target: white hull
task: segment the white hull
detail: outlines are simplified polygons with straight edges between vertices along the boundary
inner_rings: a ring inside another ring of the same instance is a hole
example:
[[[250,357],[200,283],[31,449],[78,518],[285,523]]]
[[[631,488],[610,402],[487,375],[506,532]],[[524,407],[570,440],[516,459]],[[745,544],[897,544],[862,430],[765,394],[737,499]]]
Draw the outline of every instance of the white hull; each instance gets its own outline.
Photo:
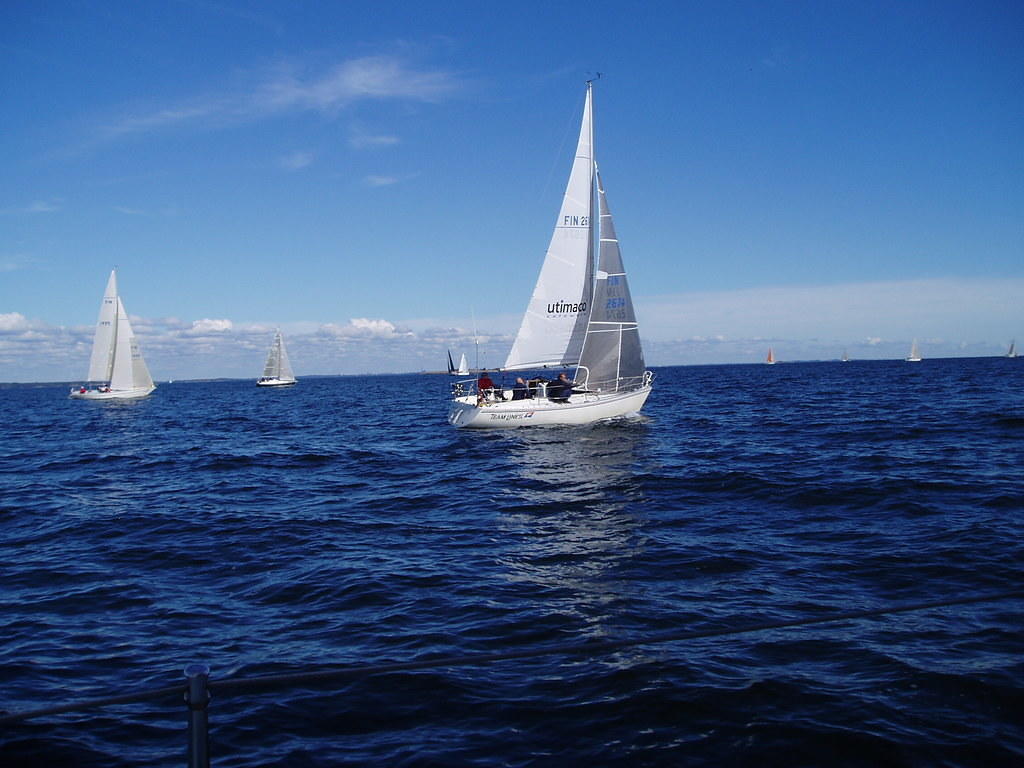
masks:
[[[256,382],[257,386],[270,387],[276,387],[291,386],[296,384],[298,380],[292,379],[293,380],[270,379],[261,379]]]
[[[907,362],[921,362],[923,358],[917,357],[909,357],[904,360]]]
[[[544,398],[528,399],[516,401],[507,400],[477,405],[477,396],[473,394],[454,399],[451,403],[448,416],[449,423],[458,428],[479,428],[483,429],[562,425],[583,425],[607,419],[625,416],[639,412],[651,392],[650,384],[625,393],[598,394],[594,393],[575,394],[571,396],[568,403],[557,403]]]
[[[88,389],[83,392],[81,388],[73,388],[70,393],[70,397],[76,399],[99,400],[138,399],[148,396],[157,387],[143,387],[124,390],[107,390],[103,391],[96,389]]]

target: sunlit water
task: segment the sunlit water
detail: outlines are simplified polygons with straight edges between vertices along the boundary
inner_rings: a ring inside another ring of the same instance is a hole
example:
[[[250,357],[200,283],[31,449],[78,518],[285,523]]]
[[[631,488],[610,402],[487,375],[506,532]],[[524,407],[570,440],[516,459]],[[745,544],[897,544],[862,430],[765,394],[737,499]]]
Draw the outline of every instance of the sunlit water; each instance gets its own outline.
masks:
[[[669,368],[660,369],[642,418],[592,427],[473,432],[453,430],[445,421],[446,376],[307,378],[289,390],[261,390],[251,382],[172,383],[131,404],[69,401],[63,387],[0,387],[0,596],[0,708],[10,711],[176,684],[186,663],[201,661],[219,678],[645,637],[670,630],[713,628],[1019,589],[1024,568],[1024,360],[974,359]],[[1024,603],[1011,599],[830,625],[634,647],[594,657],[560,655],[372,677],[323,689],[294,689],[215,697],[210,705],[211,751],[216,766],[483,765],[1007,765],[1024,761]],[[166,701],[49,717],[0,729],[0,753],[9,765],[183,765],[185,706]]]

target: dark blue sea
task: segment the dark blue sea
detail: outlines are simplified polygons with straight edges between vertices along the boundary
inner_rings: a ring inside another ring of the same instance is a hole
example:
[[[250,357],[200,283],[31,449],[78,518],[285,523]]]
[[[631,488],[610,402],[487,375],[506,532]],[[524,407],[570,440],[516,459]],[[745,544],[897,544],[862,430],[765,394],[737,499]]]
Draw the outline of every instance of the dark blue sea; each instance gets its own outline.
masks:
[[[1003,766],[1024,764],[1024,600],[1009,598],[825,624],[671,642],[642,642],[668,632],[712,630],[1019,590],[1024,580],[1024,359],[996,358],[660,368],[642,418],[588,427],[475,432],[454,430],[445,423],[448,377],[424,375],[304,378],[291,390],[259,390],[252,381],[174,382],[141,402],[71,402],[63,385],[0,387],[0,710],[11,712],[177,685],[192,661],[211,666],[210,749],[214,766]],[[46,717],[0,726],[0,763],[10,766],[183,766],[186,752],[186,708],[174,698]],[[257,692],[217,693],[217,679],[543,649],[551,655],[403,672]],[[638,641],[606,653],[572,654],[571,648],[601,640]]]

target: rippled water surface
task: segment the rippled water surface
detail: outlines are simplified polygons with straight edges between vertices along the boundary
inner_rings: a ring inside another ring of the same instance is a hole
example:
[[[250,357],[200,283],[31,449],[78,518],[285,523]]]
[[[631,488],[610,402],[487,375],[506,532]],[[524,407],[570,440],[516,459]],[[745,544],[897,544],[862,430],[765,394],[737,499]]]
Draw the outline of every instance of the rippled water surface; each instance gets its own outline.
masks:
[[[292,389],[264,391],[247,381],[172,383],[134,404],[69,401],[64,386],[0,387],[0,596],[0,708],[12,711],[175,684],[187,662],[209,663],[213,679],[577,644],[593,640],[640,639],[668,631],[712,629],[1020,589],[1024,575],[1024,360],[974,359],[671,368],[660,369],[643,418],[589,427],[481,432],[455,431],[445,423],[445,376],[306,378]],[[212,758],[216,766],[914,765],[978,766],[1024,764],[1024,602],[1010,599],[834,624],[624,648],[595,656],[563,654],[373,676],[333,685],[216,695],[210,705]],[[43,718],[0,728],[0,753],[9,765],[184,765],[186,710],[167,700]]]

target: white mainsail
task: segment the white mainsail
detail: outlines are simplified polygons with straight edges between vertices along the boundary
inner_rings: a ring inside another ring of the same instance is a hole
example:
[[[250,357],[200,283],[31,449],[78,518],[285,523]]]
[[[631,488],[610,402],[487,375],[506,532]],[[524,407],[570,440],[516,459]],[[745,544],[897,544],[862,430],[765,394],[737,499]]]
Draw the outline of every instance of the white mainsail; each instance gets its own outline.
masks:
[[[593,267],[592,216],[593,204],[592,99],[589,87],[585,99],[583,118],[574,161],[562,204],[540,274],[518,332],[504,366],[508,370],[536,369],[547,367],[570,367],[578,363],[588,318]]]
[[[462,353],[461,356],[459,366],[456,373],[460,375],[469,375],[469,369],[467,359],[465,353]]]
[[[100,385],[97,389],[77,388],[72,391],[72,396],[87,399],[115,399],[144,397],[155,389],[151,375],[139,349],[124,305],[118,294],[116,270],[112,270],[102,300],[91,353],[88,381]]]
[[[118,309],[116,270],[111,271],[103,297],[96,326],[87,381],[107,383],[111,381],[115,354],[115,338]]]

